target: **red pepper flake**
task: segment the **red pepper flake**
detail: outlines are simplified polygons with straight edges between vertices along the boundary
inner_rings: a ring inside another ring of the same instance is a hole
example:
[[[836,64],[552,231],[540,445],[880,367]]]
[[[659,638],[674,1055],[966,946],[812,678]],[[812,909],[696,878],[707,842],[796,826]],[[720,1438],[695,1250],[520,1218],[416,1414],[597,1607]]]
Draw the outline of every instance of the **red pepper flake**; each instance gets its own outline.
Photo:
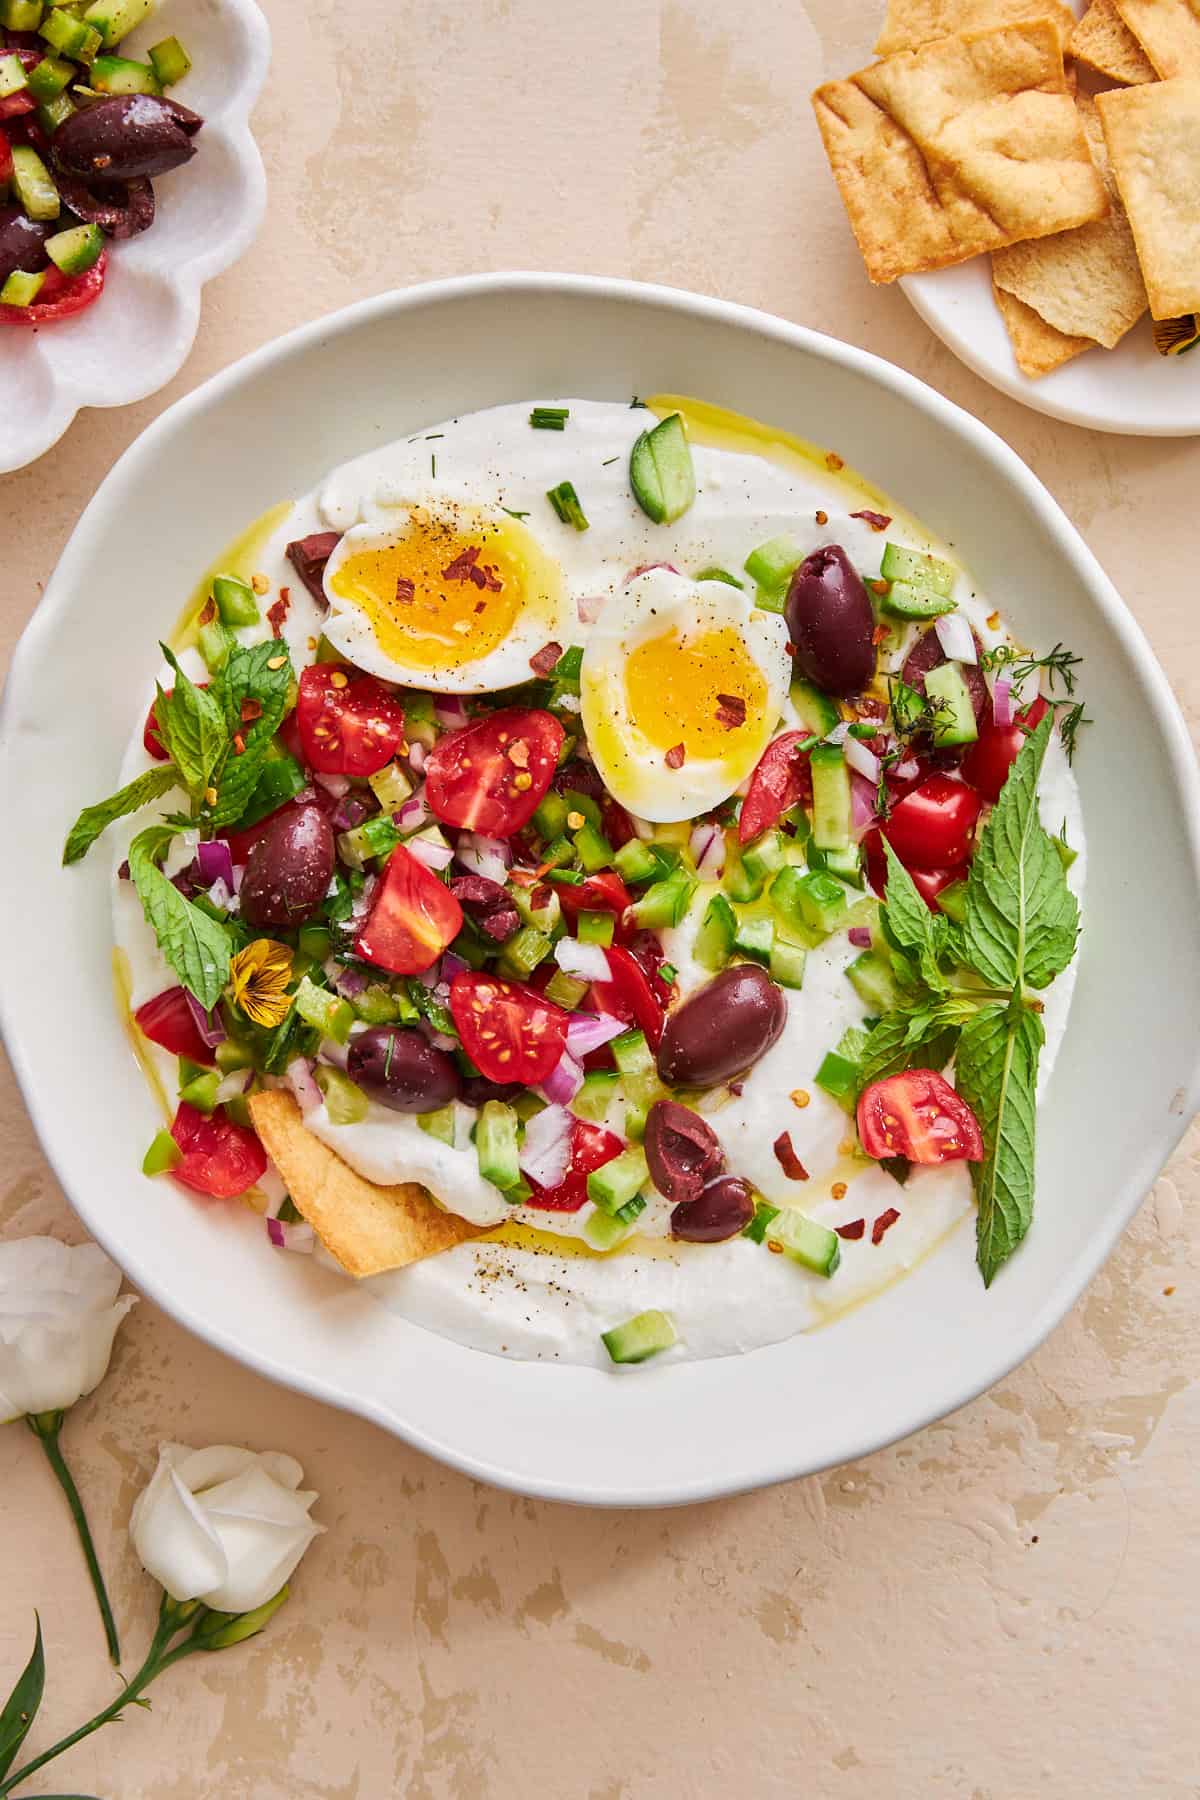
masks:
[[[247,696],[242,702],[240,710],[240,719],[243,724],[251,724],[261,718],[263,711],[262,702]]]
[[[717,693],[718,704],[716,715],[718,721],[728,729],[737,729],[745,723],[746,713],[746,702],[741,696]]]
[[[233,736],[233,743],[235,754],[239,756],[245,753],[245,741],[244,736],[240,731]]]
[[[835,1232],[840,1238],[850,1241],[856,1241],[864,1237],[865,1227],[865,1219],[860,1218],[854,1221],[834,1227]]]
[[[881,532],[887,529],[893,521],[891,516],[867,509],[850,512],[850,517],[863,519],[877,532]]]
[[[456,557],[442,572],[442,578],[449,581],[470,582],[481,590],[500,592],[504,583],[496,576],[495,565],[479,564],[480,550],[479,546],[470,546]]]
[[[870,580],[867,584],[875,594],[881,597],[886,596],[891,590],[891,582],[885,578],[878,578]]]
[[[871,1234],[871,1241],[873,1245],[878,1245],[886,1233],[899,1218],[900,1214],[896,1208],[889,1208],[875,1219]]]
[[[277,639],[281,637],[284,623],[290,609],[290,587],[280,587],[279,597],[273,605],[268,609],[267,618],[271,628],[273,637]]]
[[[677,770],[684,765],[686,754],[684,743],[680,743],[669,749],[665,754],[664,761],[670,769]]]
[[[797,1156],[790,1137],[790,1133],[785,1130],[774,1142],[773,1151],[785,1175],[792,1180],[804,1181],[809,1179],[809,1174]]]
[[[815,514],[815,522],[820,526],[825,526],[828,522],[828,514],[823,510],[818,509]]]
[[[890,634],[887,626],[880,624],[874,628],[872,636],[872,641],[874,645],[878,645],[886,641]]]
[[[728,1090],[730,1094],[735,1097],[740,1097],[744,1091],[744,1084],[741,1082],[732,1082],[728,1084]]]
[[[201,610],[198,616],[198,623],[202,626],[212,623],[217,615],[216,601],[210,597]]]
[[[831,451],[827,453],[825,458],[826,466],[831,470],[836,472],[845,467],[844,460],[836,453]]]
[[[412,579],[402,576],[397,578],[396,584],[395,599],[398,604],[405,605],[411,604],[415,597],[415,584]]]
[[[529,665],[536,675],[548,675],[562,657],[562,647],[558,642],[552,641],[544,646],[529,659]]]

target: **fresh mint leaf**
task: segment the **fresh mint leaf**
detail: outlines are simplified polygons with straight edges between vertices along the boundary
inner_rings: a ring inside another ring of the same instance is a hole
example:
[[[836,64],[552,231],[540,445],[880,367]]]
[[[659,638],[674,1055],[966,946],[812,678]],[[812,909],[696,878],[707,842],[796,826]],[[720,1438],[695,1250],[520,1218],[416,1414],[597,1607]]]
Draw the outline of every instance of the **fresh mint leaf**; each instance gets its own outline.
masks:
[[[939,1001],[932,998],[911,1009],[899,1009],[885,1015],[871,1031],[860,1061],[860,1089],[906,1069],[918,1067],[942,1069],[954,1054],[957,1031],[963,1020],[975,1011],[974,1003],[952,999]]]
[[[198,799],[206,791],[212,773],[226,752],[229,738],[222,709],[211,691],[199,687],[191,681],[167,646],[159,645],[175,676],[174,688],[168,694],[158,685],[155,712],[158,734],[192,796]]]
[[[956,1059],[956,1088],[980,1122],[985,1148],[985,1160],[970,1165],[977,1202],[977,1260],[986,1287],[1023,1238],[1031,1221],[1034,1196],[1037,1068],[1045,1033],[1039,1015],[1016,999],[988,1003],[962,1029]]]
[[[945,953],[948,933],[948,921],[943,914],[931,911],[889,843],[884,839],[883,846],[887,862],[885,898],[881,916],[886,934],[895,947],[912,960],[926,986],[936,993],[947,991],[947,981],[939,966],[939,957]]]
[[[286,646],[280,640],[270,639],[251,646],[236,645],[209,690],[224,715],[228,749],[223,762],[212,778],[218,796],[206,815],[207,822],[216,829],[239,821],[256,789],[268,748],[285,715],[294,673]]]
[[[147,770],[107,799],[83,810],[73,825],[64,845],[62,861],[65,866],[81,859],[104,830],[117,819],[134,812],[179,784],[179,774],[174,766],[169,763]]]
[[[0,1780],[7,1774],[38,1712],[44,1692],[45,1664],[40,1618],[35,1612],[35,1644],[30,1657],[0,1713]]]
[[[140,833],[130,846],[129,870],[148,922],[154,930],[161,950],[184,987],[209,1011],[217,1003],[229,977],[230,938],[222,925],[188,902],[162,871],[159,865],[175,832],[171,826],[155,825]]]
[[[1060,856],[1038,815],[1037,785],[1054,721],[1048,712],[1014,762],[969,869],[963,946],[968,963],[993,987],[1019,991],[1023,984],[1041,989],[1068,965],[1074,955],[1079,925],[1078,906],[1067,884]]]

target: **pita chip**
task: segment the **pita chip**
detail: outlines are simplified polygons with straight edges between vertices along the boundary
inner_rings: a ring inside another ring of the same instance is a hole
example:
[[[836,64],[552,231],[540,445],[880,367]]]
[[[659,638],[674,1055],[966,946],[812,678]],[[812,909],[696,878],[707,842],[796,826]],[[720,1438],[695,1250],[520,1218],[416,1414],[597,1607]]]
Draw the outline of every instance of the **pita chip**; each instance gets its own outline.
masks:
[[[1096,72],[1124,85],[1135,85],[1156,80],[1156,71],[1138,42],[1121,17],[1113,0],[1094,0],[1067,38],[1067,51],[1077,60]]]
[[[1178,79],[1100,93],[1096,101],[1117,186],[1128,216],[1154,319],[1165,320],[1200,311],[1200,79]]]
[[[876,55],[883,57],[905,50],[913,50],[939,38],[1037,19],[1054,19],[1064,40],[1075,22],[1073,12],[1059,0],[889,0],[884,24],[874,48]]]
[[[1200,77],[1200,0],[1114,0],[1121,18],[1142,47],[1158,75],[1164,79],[1180,77]]]
[[[1031,379],[1038,379],[1052,372],[1082,352],[1096,347],[1092,340],[1063,334],[1050,325],[1035,311],[1014,295],[993,284],[994,297],[1009,335],[1015,360],[1021,372]]]

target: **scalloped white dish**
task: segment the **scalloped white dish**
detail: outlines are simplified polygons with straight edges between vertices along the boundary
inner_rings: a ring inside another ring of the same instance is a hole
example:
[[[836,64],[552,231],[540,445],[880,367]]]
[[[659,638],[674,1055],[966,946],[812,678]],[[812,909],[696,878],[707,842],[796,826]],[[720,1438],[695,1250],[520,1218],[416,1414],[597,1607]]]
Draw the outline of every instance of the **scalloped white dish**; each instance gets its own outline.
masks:
[[[120,407],[142,399],[162,388],[182,367],[196,337],[203,285],[235,263],[254,240],[266,209],[266,180],[260,155],[249,128],[249,115],[263,85],[270,58],[270,29],[254,0],[163,0],[146,23],[122,45],[134,56],[165,35],[178,35],[192,57],[193,69],[171,94],[205,117],[196,157],[184,167],[156,180],[157,216],[149,231],[111,247],[105,290],[96,304],[75,318],[36,331],[11,328],[0,331],[0,387],[6,402],[0,413],[0,473],[23,468],[57,443],[81,407]]]

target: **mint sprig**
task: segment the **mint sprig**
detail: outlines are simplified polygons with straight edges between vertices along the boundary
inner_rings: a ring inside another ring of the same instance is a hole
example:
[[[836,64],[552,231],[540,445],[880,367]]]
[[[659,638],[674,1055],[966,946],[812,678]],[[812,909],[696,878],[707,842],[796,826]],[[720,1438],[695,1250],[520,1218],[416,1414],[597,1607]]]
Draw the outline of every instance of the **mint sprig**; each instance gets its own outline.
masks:
[[[141,832],[129,848],[129,870],[148,922],[154,931],[163,954],[182,984],[209,1011],[216,1005],[228,979],[231,949],[229,934],[220,923],[190,903],[163,873],[159,865],[176,830],[170,825],[154,825]]]
[[[1010,1002],[996,1001],[983,1006],[963,1028],[959,1039],[955,1070],[957,1091],[976,1114],[984,1138],[985,1160],[970,1166],[977,1199],[977,1261],[986,1287],[1028,1231],[1033,1212],[1036,1135],[1036,1093],[1038,1064],[1045,1033],[1039,1016],[1015,996]]]
[[[220,765],[212,773],[212,786],[217,798],[209,803],[203,818],[213,830],[235,823],[242,816],[254,792],[266,753],[285,715],[294,677],[288,649],[280,640],[269,639],[252,646],[235,646],[209,691],[224,717],[226,750]]]
[[[194,800],[204,795],[213,771],[226,752],[228,739],[223,710],[211,691],[199,687],[189,679],[169,647],[159,644],[164,657],[174,672],[175,680],[172,690],[167,692],[158,684],[154,711],[158,734]]]
[[[886,904],[881,915],[887,937],[913,964],[926,986],[937,993],[945,993],[948,984],[939,962],[947,947],[949,922],[945,915],[931,911],[886,838],[883,845],[887,863]]]
[[[64,865],[73,864],[82,858],[105,829],[119,818],[133,813],[179,784],[180,776],[174,764],[168,763],[144,772],[104,801],[83,809],[71,829],[65,842],[62,859]]]

